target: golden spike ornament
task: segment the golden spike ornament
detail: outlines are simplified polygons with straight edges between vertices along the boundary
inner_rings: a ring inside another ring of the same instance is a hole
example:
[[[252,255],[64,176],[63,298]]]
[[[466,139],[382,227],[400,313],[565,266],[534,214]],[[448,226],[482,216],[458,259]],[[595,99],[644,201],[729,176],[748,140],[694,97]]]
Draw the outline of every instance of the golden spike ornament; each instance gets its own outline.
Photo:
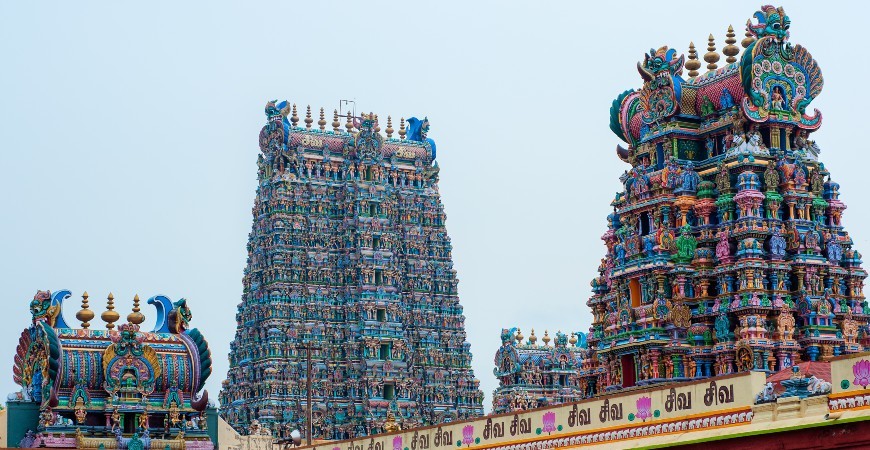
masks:
[[[325,131],[326,120],[325,119],[324,109],[322,106],[320,109],[320,116],[318,122],[318,124],[320,131]]]
[[[726,41],[725,39],[726,46],[722,49],[722,53],[726,56],[726,63],[731,64],[737,61],[736,55],[739,53],[740,49],[735,45],[736,41],[735,34],[733,27],[729,25],[726,35]]]
[[[114,302],[114,295],[110,292],[107,297],[107,310],[102,313],[100,317],[106,324],[106,328],[111,331],[115,327],[114,323],[120,319],[120,316],[118,312],[113,310],[115,309]]]
[[[688,55],[689,53],[688,60],[685,64],[685,68],[689,70],[688,74],[690,78],[691,77],[697,77],[699,74],[698,70],[701,66],[701,63],[698,59],[697,52],[693,42],[690,42],[689,46]]]
[[[89,304],[88,300],[89,296],[86,290],[82,295],[82,302],[81,307],[82,309],[77,312],[76,315],[77,320],[82,321],[81,325],[83,329],[88,329],[90,325],[89,321],[93,319],[95,315],[93,311],[89,309]]]
[[[707,66],[708,71],[712,71],[717,69],[717,65],[716,62],[720,60],[720,55],[716,51],[715,41],[714,36],[710,33],[708,40],[708,46],[707,48],[708,52],[704,56],[704,61],[708,63]]]

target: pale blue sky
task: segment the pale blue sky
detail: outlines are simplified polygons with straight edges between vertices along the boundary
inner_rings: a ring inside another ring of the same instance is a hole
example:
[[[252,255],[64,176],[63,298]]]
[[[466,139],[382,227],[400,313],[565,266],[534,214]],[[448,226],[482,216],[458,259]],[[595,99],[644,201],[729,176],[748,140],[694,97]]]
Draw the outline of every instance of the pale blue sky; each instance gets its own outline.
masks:
[[[758,9],[759,2],[506,2],[309,2],[5,2],[0,5],[0,190],[0,280],[7,324],[0,331],[0,393],[13,392],[11,362],[18,336],[29,320],[28,303],[37,289],[70,289],[77,295],[64,310],[72,323],[82,290],[90,292],[92,308],[99,316],[110,290],[123,317],[130,311],[133,294],[189,298],[194,320],[209,341],[216,363],[207,387],[215,399],[226,373],[228,345],[233,336],[256,182],[257,133],[264,123],[263,104],[276,98],[331,111],[341,99],[355,99],[359,109],[395,118],[428,115],[438,147],[441,184],[476,374],[482,380],[487,410],[495,387],[492,359],[502,327],[519,326],[524,331],[587,330],[591,319],[585,304],[604,247],[600,239],[623,165],[614,154],[618,140],[608,128],[608,110],[617,93],[641,84],[634,66],[650,48],[668,45],[686,53],[690,39],[703,54],[709,32],[722,48],[729,23],[742,39],[744,22]],[[784,5],[792,20],[792,41],[806,46],[821,64],[827,85],[813,105],[824,113],[824,124],[815,137],[849,207],[843,218],[860,251],[870,256],[870,196],[863,195],[867,181],[867,40],[862,20],[869,13],[866,2],[832,8],[830,2],[790,2]],[[154,310],[146,304],[147,327],[154,322]]]

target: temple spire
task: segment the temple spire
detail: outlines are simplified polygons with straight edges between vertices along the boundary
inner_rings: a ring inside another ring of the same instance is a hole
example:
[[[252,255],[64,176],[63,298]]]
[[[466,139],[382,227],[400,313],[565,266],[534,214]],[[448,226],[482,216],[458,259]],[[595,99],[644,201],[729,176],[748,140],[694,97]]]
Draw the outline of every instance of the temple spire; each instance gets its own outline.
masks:
[[[141,313],[139,305],[140,301],[138,294],[134,295],[134,301],[132,311],[127,317],[127,322],[138,325],[145,321],[145,315]]]
[[[685,68],[689,70],[688,74],[690,78],[691,77],[697,77],[699,74],[698,70],[701,66],[701,63],[698,59],[696,50],[693,42],[690,42],[689,46],[688,55],[689,53],[688,60],[685,64]]]
[[[347,117],[345,125],[346,131],[350,134],[352,134],[353,128],[354,128],[352,116],[350,110],[349,112],[348,110],[346,118]]]
[[[704,60],[708,63],[707,66],[708,71],[712,71],[717,69],[717,65],[716,62],[720,60],[720,55],[716,51],[714,36],[710,33],[708,40],[708,45],[707,49],[708,51],[704,56]]]
[[[340,131],[341,123],[340,123],[337,109],[335,109],[334,112],[334,116],[332,124],[333,130],[333,131],[337,133]]]
[[[82,322],[81,325],[83,329],[87,329],[90,325],[89,321],[94,318],[94,312],[89,309],[88,294],[86,290],[82,295],[82,299],[81,310],[77,312],[76,317],[80,321]]]
[[[739,53],[740,49],[735,45],[736,41],[735,34],[733,27],[729,25],[726,35],[725,46],[722,51],[726,56],[726,63],[731,64],[737,61],[736,55]]]
[[[110,292],[107,297],[107,310],[101,314],[101,318],[106,324],[106,328],[111,331],[115,327],[114,322],[118,321],[120,317],[119,313],[115,311],[114,300],[114,295]]]

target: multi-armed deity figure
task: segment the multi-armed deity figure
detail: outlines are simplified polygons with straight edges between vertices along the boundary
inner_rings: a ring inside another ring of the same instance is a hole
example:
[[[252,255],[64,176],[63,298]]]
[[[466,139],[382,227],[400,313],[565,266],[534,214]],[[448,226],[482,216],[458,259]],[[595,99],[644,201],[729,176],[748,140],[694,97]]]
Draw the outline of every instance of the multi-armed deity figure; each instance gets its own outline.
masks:
[[[820,148],[807,137],[821,126],[821,113],[806,110],[824,86],[820,68],[806,48],[789,42],[790,20],[783,9],[765,5],[747,24],[742,56],[730,26],[722,53],[727,56],[723,68],[711,34],[703,71],[692,43],[687,60],[668,46],[650,50],[638,67],[644,85],[618,95],[610,111],[610,129],[629,145],[617,147],[617,157],[632,166],[621,178],[625,190],[616,194],[604,239],[608,251],[591,283],[593,324],[587,337],[588,349],[576,373],[588,394],[671,380],[688,380],[749,370],[778,371],[800,361],[815,361],[865,350],[870,344],[867,303],[861,290],[867,274],[861,267],[861,257],[840,221],[845,206],[838,198],[839,188],[818,158]],[[504,381],[495,398],[496,404],[510,403]]]
[[[237,313],[238,326],[229,357],[231,366],[221,394],[221,414],[240,432],[249,433],[253,423],[280,438],[297,429],[316,438],[339,439],[375,433],[389,429],[475,417],[483,413],[479,381],[474,378],[450,248],[439,192],[434,140],[428,137],[429,123],[426,119],[401,120],[397,139],[389,116],[382,136],[377,115],[348,116],[343,130],[337,111],[328,131],[322,108],[316,126],[309,107],[302,127],[295,109],[284,102],[269,102],[266,107],[267,124],[260,132],[259,179],[248,246],[248,263],[244,275],[244,294]]]
[[[90,322],[95,316],[89,306],[87,293],[83,294],[82,308],[75,316],[81,323],[80,328],[72,328],[63,317],[62,304],[71,295],[69,291],[38,291],[30,304],[33,324],[21,334],[13,367],[15,382],[21,386],[21,391],[9,396],[7,404],[16,421],[10,421],[9,439],[22,447],[175,449],[214,450],[217,434],[217,414],[203,388],[211,372],[211,355],[206,341],[196,328],[188,329],[192,315],[185,299],[174,302],[159,294],[147,300],[157,309],[156,325],[152,331],[140,331],[145,315],[140,313],[138,295],[125,324],[115,327],[121,316],[115,309],[113,296],[109,293],[107,307],[100,317],[106,324],[106,330],[91,330]]]

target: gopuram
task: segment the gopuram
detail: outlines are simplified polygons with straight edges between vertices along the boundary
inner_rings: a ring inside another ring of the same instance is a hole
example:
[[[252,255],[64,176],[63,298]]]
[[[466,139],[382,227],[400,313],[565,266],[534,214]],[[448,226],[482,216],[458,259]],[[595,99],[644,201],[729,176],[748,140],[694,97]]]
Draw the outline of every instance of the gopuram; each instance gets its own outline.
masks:
[[[125,323],[115,326],[121,317],[115,309],[113,295],[109,294],[106,309],[100,317],[106,324],[106,330],[92,330],[90,322],[96,314],[89,309],[88,294],[82,294],[82,307],[75,316],[82,324],[76,329],[66,321],[62,312],[62,303],[72,295],[68,290],[53,292],[39,290],[29,304],[33,323],[21,333],[12,368],[15,382],[23,389],[7,397],[8,417],[7,444],[24,448],[48,447],[52,448],[213,450],[217,441],[217,411],[210,403],[203,387],[211,372],[211,355],[206,341],[196,328],[188,328],[192,315],[185,298],[174,302],[160,294],[147,301],[157,309],[156,325],[152,331],[139,330],[146,317],[140,311],[138,295],[134,299],[133,307]]]
[[[592,328],[568,348],[558,336],[555,348],[509,330],[502,330],[502,343],[494,361],[500,382],[493,399],[495,412],[532,408],[640,385],[694,380],[752,370],[771,374],[804,361],[814,362],[868,350],[868,306],[862,291],[866,272],[841,219],[846,206],[839,199],[839,186],[819,159],[820,147],[809,136],[821,126],[821,113],[807,108],[823,89],[822,69],[806,48],[789,42],[790,20],[783,9],[765,5],[747,23],[742,56],[732,28],[728,28],[722,68],[712,34],[709,38],[704,72],[693,43],[689,45],[688,60],[667,46],[651,49],[637,65],[643,87],[625,91],[616,98],[610,110],[610,128],[628,147],[616,146],[617,156],[632,167],[619,177],[625,189],[615,195],[603,240],[608,250],[591,285]]]
[[[258,181],[242,300],[238,307],[236,334],[229,353],[230,368],[220,396],[221,415],[242,435],[256,431],[286,438],[295,428],[315,439],[343,439],[410,427],[482,416],[482,394],[471,368],[471,351],[466,336],[443,206],[439,197],[435,142],[427,136],[429,124],[427,119],[400,120],[397,139],[390,116],[383,134],[376,114],[353,117],[349,112],[343,127],[336,110],[329,130],[322,108],[316,124],[309,106],[302,127],[294,104],[269,102],[265,109],[268,122],[261,130]]]

